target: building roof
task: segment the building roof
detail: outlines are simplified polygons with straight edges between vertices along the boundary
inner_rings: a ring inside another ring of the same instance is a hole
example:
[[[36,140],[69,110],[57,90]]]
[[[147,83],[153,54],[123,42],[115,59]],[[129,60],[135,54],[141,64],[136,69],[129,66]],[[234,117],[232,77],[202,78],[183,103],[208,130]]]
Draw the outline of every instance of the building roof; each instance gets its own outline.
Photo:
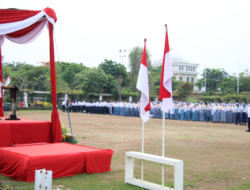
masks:
[[[192,66],[197,67],[200,65],[195,63],[190,63],[187,61],[182,60],[181,56],[177,52],[173,50],[173,48],[170,49],[170,53],[171,61],[173,66],[176,65]],[[152,66],[155,67],[161,66],[162,64],[163,59],[158,60],[154,61],[153,62]]]
[[[170,52],[170,56],[172,61],[174,60],[175,61],[182,61],[182,59],[180,55],[175,51],[171,48]]]

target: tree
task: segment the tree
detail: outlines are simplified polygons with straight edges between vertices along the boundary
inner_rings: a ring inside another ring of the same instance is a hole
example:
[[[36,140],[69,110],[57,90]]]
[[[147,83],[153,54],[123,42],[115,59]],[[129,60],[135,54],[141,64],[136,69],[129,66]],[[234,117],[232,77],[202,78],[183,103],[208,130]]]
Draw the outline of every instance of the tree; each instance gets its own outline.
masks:
[[[206,90],[211,90],[218,91],[218,85],[223,81],[224,77],[228,76],[228,74],[223,70],[225,69],[212,69],[206,68]],[[204,69],[202,74],[201,74],[203,78],[199,80],[196,84],[200,89],[205,83],[205,69]]]
[[[24,96],[24,92],[25,94],[29,86],[31,86],[31,84],[33,81],[28,80],[28,76],[27,76],[26,72],[20,72],[18,73],[14,73],[16,74],[12,77],[15,82],[15,84],[17,84],[19,88],[20,92],[22,92],[23,93],[23,97]]]
[[[155,97],[157,97],[159,93],[160,82],[161,76],[161,72],[162,66],[159,66],[155,68],[152,68],[150,73],[149,74],[149,84],[150,92],[150,96]]]
[[[121,102],[121,96],[122,84],[123,80],[120,75],[118,79],[117,78],[117,83],[116,87],[119,94],[119,99]]]
[[[128,84],[128,75],[125,66],[119,63],[117,63],[111,60],[104,59],[104,63],[103,61],[99,66],[108,76],[110,74],[114,79],[118,80],[120,77],[122,80],[122,87],[127,86]]]
[[[250,90],[250,85],[249,87],[250,81],[250,74],[247,68],[245,71],[244,69],[244,71],[240,73],[239,80],[239,91],[242,92],[249,92]]]
[[[85,94],[92,93],[101,93],[105,92],[105,89],[108,85],[108,77],[105,73],[100,67],[96,68],[95,67],[93,68],[89,68],[82,71],[82,72],[75,75],[75,79],[73,85],[76,86],[81,87],[78,89],[82,89],[85,93]]]
[[[177,81],[175,76],[173,76],[172,79],[172,89],[173,91],[177,91],[177,90],[179,87],[183,82],[181,81]]]
[[[63,67],[68,63],[61,63],[62,67],[63,79],[71,86],[73,83],[75,79],[76,74],[80,73],[87,68],[87,67],[82,64],[72,63],[68,64],[67,67]]]
[[[180,96],[185,97],[189,97],[191,93],[193,90],[193,83],[189,82],[184,82],[181,84],[180,85],[177,90],[177,92],[179,95]]]
[[[136,46],[138,47],[134,47],[131,51],[130,49],[129,57],[129,61],[130,77],[130,87],[132,91],[136,91],[136,84],[138,75],[141,62],[143,50],[143,48]],[[150,72],[152,67],[151,64],[150,56],[151,56],[148,50],[146,50],[147,58],[147,67],[149,72]]]

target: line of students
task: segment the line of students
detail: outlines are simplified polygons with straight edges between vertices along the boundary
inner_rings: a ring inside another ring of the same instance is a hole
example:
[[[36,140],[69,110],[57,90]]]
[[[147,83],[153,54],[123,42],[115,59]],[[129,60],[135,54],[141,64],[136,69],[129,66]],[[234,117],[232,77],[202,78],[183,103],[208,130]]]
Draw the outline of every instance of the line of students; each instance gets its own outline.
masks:
[[[248,121],[248,112],[250,112],[250,105],[241,104],[241,105],[237,103],[233,104],[229,104],[221,103],[223,104],[213,103],[206,103],[174,102],[172,108],[168,110],[165,114],[165,119],[179,120],[186,121],[210,121],[216,123],[232,123],[236,124],[245,125]],[[69,104],[68,107],[69,111],[76,112],[88,113],[93,114],[106,114],[119,116],[123,116],[140,117],[140,102],[113,102],[99,101],[88,102],[82,101],[76,101]],[[161,119],[163,117],[163,113],[161,109],[162,106],[161,102],[151,102],[151,107],[150,114],[152,118],[157,118]],[[65,111],[66,102],[62,101],[63,111]]]
[[[80,101],[76,101],[74,102],[70,103],[69,102],[67,110],[68,109],[70,113],[71,111],[75,113],[80,112],[94,114],[105,114],[121,116],[125,116],[140,117],[140,102],[134,103],[136,102],[113,102],[99,101],[101,102],[96,101],[90,102]],[[64,101],[63,100],[62,105],[63,112],[65,112],[66,108],[66,102]]]

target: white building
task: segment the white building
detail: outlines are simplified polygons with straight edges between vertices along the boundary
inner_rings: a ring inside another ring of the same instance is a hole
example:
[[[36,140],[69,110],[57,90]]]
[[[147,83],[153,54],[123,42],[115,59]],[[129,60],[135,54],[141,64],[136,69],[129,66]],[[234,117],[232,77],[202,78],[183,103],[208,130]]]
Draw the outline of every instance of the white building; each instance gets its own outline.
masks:
[[[197,75],[199,74],[197,71],[199,64],[194,63],[190,63],[187,61],[182,60],[181,56],[171,48],[170,54],[171,58],[172,65],[175,78],[180,81],[196,83],[197,81]],[[153,67],[157,67],[162,65],[162,58],[161,60],[153,61],[152,65]],[[194,85],[194,89],[195,91],[195,87]]]

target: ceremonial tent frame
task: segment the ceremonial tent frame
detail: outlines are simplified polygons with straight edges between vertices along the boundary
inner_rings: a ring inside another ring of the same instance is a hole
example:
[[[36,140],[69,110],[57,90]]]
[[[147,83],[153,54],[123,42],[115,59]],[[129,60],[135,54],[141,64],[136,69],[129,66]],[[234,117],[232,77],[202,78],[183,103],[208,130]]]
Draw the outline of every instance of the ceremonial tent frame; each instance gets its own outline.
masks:
[[[3,43],[4,45],[5,38],[15,43],[22,44],[27,44],[33,42],[41,33],[46,25],[49,30],[50,50],[50,70],[51,84],[52,100],[53,108],[51,116],[52,128],[52,136],[53,142],[61,142],[62,138],[61,125],[58,112],[56,108],[56,74],[55,69],[54,46],[54,40],[53,36],[54,32],[54,26],[57,20],[57,18],[54,10],[50,8],[45,8],[44,10],[40,11],[27,10],[9,9],[0,9],[0,56],[1,58],[1,50]],[[2,104],[3,104],[3,96],[0,100],[0,117],[4,117],[4,112]],[[0,58],[0,81],[3,83],[2,65],[2,61]]]

